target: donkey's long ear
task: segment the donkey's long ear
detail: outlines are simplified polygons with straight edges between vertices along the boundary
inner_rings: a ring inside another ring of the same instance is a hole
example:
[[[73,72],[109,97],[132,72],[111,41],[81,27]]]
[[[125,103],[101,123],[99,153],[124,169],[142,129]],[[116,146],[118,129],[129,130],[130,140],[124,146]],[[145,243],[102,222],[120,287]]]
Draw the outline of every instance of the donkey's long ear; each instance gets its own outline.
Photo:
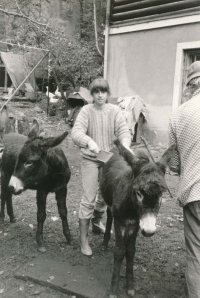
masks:
[[[34,119],[30,130],[28,136],[29,139],[33,139],[39,136],[39,124],[36,119]]]
[[[135,155],[131,153],[128,149],[127,150],[117,138],[114,142],[114,143],[118,149],[120,155],[123,156],[123,157],[130,166],[133,167],[135,166],[135,163],[137,159]]]
[[[48,150],[50,148],[54,147],[58,145],[65,139],[68,134],[68,131],[65,131],[63,134],[57,137],[50,137],[43,140],[42,141],[40,144],[41,149],[44,151]]]
[[[9,120],[8,110],[6,105],[5,105],[2,110],[0,116],[0,127],[1,131],[3,129],[4,131],[6,127]]]
[[[164,153],[159,161],[155,163],[162,169],[163,172],[167,171],[166,170],[167,164],[168,166],[175,152],[175,150],[176,146],[174,144],[170,146]]]

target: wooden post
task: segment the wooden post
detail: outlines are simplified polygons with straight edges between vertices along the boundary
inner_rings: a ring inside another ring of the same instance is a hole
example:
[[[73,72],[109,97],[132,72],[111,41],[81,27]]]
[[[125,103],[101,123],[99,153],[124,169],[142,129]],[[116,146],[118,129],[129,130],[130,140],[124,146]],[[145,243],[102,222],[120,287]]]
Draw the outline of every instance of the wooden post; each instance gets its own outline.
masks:
[[[47,107],[46,112],[48,117],[49,113],[49,100],[50,102],[49,97],[49,91],[50,81],[49,83],[51,69],[50,68],[50,61],[51,63],[50,55],[50,51],[48,54],[49,58],[48,59],[48,88],[47,103]]]

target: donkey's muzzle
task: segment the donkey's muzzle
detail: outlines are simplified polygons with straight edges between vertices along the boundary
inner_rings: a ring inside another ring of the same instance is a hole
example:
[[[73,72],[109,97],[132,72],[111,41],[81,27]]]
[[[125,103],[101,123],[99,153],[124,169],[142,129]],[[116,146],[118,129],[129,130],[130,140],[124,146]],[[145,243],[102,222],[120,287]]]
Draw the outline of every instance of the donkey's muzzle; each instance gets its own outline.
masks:
[[[9,185],[8,186],[11,192],[16,195],[20,194],[24,189],[24,186],[21,180],[14,176],[12,176],[9,182]]]
[[[156,215],[151,213],[149,215],[148,213],[146,214],[145,215],[141,217],[139,225],[140,225],[141,233],[146,237],[150,237],[155,234],[156,230]]]
[[[143,230],[141,230],[142,235],[146,237],[150,237],[154,235],[156,233],[154,232],[146,232]]]

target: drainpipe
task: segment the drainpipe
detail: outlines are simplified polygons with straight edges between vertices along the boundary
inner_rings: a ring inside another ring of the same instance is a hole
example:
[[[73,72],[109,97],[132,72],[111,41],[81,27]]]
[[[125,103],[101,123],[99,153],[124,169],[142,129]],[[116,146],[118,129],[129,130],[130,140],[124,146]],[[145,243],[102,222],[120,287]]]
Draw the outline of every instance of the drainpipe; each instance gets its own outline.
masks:
[[[104,32],[105,36],[105,40],[104,55],[104,79],[107,79],[107,72],[108,56],[108,46],[109,30],[109,26],[110,10],[110,5],[111,1],[109,0],[107,0],[106,17],[105,34]]]

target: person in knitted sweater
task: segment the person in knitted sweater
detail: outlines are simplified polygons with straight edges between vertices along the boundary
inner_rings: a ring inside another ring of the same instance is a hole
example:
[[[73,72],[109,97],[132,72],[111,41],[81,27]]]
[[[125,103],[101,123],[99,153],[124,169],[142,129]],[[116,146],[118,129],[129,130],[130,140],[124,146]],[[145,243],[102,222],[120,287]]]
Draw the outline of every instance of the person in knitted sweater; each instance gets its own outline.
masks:
[[[131,135],[124,116],[118,106],[108,103],[108,97],[110,94],[110,89],[107,81],[102,78],[97,78],[90,84],[90,92],[93,97],[93,103],[84,106],[78,115],[71,133],[71,136],[75,144],[81,148],[82,162],[81,169],[83,189],[83,193],[80,204],[79,213],[79,221],[81,252],[85,255],[89,256],[92,255],[92,251],[88,241],[88,232],[90,221],[92,222],[92,232],[105,233],[105,228],[101,222],[101,220],[107,207],[98,190],[98,180],[99,170],[101,163],[97,161],[97,155],[100,150],[110,151],[113,146],[114,139],[118,138],[125,147],[133,153],[130,148],[131,140]]]

